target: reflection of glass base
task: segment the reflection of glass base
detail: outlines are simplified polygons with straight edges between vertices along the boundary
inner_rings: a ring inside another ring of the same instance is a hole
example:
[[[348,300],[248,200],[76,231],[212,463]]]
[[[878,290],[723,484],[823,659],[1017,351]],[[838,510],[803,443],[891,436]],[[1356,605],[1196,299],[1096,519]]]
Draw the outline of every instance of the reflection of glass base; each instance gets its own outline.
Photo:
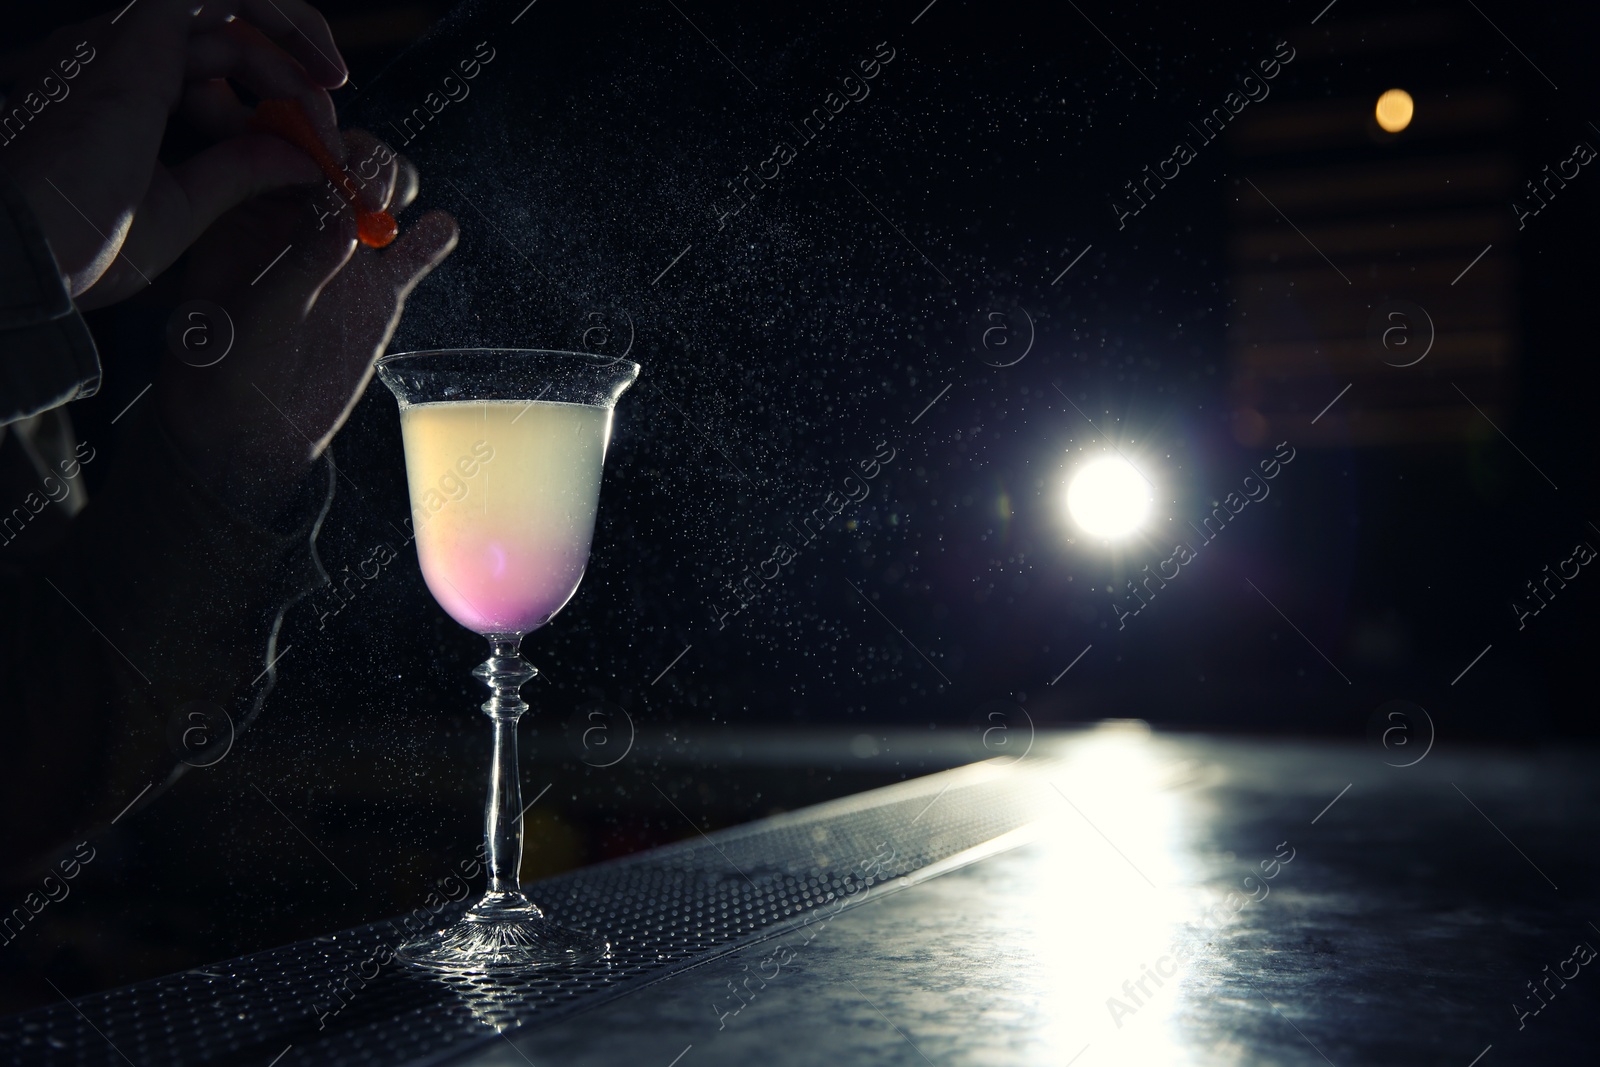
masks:
[[[609,955],[610,946],[604,939],[564,928],[545,917],[541,910],[519,894],[506,894],[497,899],[492,893],[468,911],[462,919],[450,927],[429,933],[402,946],[395,956],[403,962],[431,970],[471,974],[509,974],[595,962]]]

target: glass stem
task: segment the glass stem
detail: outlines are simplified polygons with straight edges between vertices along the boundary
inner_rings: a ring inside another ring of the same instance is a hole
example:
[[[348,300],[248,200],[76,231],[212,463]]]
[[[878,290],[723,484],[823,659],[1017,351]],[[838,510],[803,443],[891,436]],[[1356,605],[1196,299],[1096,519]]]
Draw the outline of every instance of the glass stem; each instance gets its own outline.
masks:
[[[523,845],[523,818],[516,733],[519,718],[529,707],[519,696],[520,687],[536,675],[536,670],[519,655],[520,638],[516,636],[490,635],[491,656],[472,672],[490,688],[491,696],[481,707],[494,724],[494,751],[485,810],[485,854],[489,882],[485,896],[471,911],[486,918],[509,909],[525,910],[534,907],[521,893],[519,875]]]

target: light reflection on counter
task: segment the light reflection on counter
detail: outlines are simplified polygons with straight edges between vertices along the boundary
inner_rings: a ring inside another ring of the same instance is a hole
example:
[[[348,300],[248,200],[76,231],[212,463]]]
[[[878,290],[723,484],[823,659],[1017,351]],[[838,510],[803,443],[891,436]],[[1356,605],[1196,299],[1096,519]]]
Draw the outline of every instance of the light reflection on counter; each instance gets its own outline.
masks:
[[[1022,926],[1031,932],[1049,1004],[1043,1005],[1039,1062],[1066,1064],[1083,1052],[1082,1064],[1178,1064],[1188,1061],[1173,1024],[1182,1003],[1178,987],[1184,972],[1170,957],[1194,904],[1177,888],[1189,884],[1180,797],[1163,785],[1171,769],[1160,757],[1142,723],[1108,723],[1074,740],[1066,761],[1042,770],[1049,783],[1035,849],[1036,868],[1026,880],[1031,890],[1016,899],[1027,916]]]

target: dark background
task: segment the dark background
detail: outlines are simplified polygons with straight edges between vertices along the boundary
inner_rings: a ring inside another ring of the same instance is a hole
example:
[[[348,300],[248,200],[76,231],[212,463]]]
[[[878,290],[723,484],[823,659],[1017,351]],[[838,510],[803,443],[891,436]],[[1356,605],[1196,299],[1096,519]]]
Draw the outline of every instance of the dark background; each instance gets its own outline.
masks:
[[[1404,279],[1420,253],[1401,235],[1380,255],[1323,243],[1332,268],[1250,189],[1356,164],[1397,173],[1452,153],[1488,153],[1517,185],[1600,137],[1591,125],[1593,16],[1557,7],[1365,3],[1287,4],[990,7],[950,0],[861,12],[839,5],[598,4],[495,2],[409,5],[326,3],[355,82],[337,94],[344,121],[385,135],[483,41],[493,62],[404,149],[423,172],[422,206],[450,209],[462,224],[461,247],[415,296],[391,350],[474,344],[622,351],[646,369],[619,407],[590,569],[576,598],[524,651],[544,674],[527,687],[525,794],[551,789],[530,815],[529,877],[612,856],[986,754],[979,739],[997,708],[1017,731],[1131,716],[1168,728],[1365,739],[1394,699],[1427,708],[1441,744],[1585,745],[1593,738],[1589,570],[1519,632],[1510,602],[1583,539],[1600,546],[1592,458],[1594,240],[1600,184],[1589,166],[1518,233],[1509,189],[1479,197],[1494,237],[1451,236],[1457,192],[1443,185],[1358,220],[1273,198],[1307,233],[1441,219],[1450,275],[1493,245],[1457,286]],[[489,738],[470,671],[485,649],[434,605],[406,553],[321,626],[327,595],[296,607],[285,624],[280,679],[260,720],[227,755],[106,836],[75,892],[0,953],[9,1007],[42,1001],[40,972],[72,995],[402,911],[475,846]],[[374,385],[334,448],[344,479],[318,548],[331,575],[355,566],[408,513],[394,400]],[[1062,507],[1066,475],[1111,442],[1160,488],[1150,534],[1113,550],[1075,532]],[[110,420],[147,382],[172,297],[162,286],[92,318],[108,369],[101,395],[73,407],[81,437],[114,441]],[[1297,458],[1144,612],[1119,631],[1108,590],[1159,559],[1283,439]],[[1285,38],[1297,51],[1271,90],[1120,230],[1111,203]],[[863,504],[849,506],[753,604],[716,627],[731,579],[759,561],[882,441],[896,451]],[[884,40],[897,57],[749,207],[717,229],[726,189]],[[1265,158],[1238,138],[1269,107],[1314,105],[1361,116],[1394,85],[1418,97],[1415,137],[1374,137],[1358,122]],[[1427,359],[1407,369],[1331,356],[1337,336],[1360,347],[1372,308],[1396,298],[1429,307],[1442,339]],[[1308,359],[1259,389],[1242,369],[1263,310],[1297,326]],[[1293,284],[1252,300],[1241,233],[1255,226],[1297,259]],[[1456,134],[1429,135],[1430,108],[1489,95],[1506,110]],[[1476,363],[1448,341],[1501,307],[1506,341]],[[746,740],[780,726],[796,732],[777,744]],[[583,747],[595,721],[615,748]]]

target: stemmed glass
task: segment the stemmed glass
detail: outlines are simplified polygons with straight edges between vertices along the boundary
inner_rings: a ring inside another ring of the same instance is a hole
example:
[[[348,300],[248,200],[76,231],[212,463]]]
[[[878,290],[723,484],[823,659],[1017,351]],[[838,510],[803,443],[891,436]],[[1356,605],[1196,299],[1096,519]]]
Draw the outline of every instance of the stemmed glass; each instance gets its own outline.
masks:
[[[524,826],[516,742],[517,722],[528,707],[518,692],[537,672],[520,654],[521,638],[547,623],[575,593],[587,564],[614,404],[640,373],[635,362],[583,354],[537,350],[471,349],[394,354],[379,359],[376,373],[398,399],[415,537],[422,574],[433,597],[456,621],[489,639],[490,658],[472,671],[492,693],[481,709],[493,721],[494,749],[485,814],[486,893],[457,923],[405,943],[395,956],[412,964],[439,970],[511,973],[596,959],[610,951],[606,940],[569,930],[551,921],[519,888]]]

